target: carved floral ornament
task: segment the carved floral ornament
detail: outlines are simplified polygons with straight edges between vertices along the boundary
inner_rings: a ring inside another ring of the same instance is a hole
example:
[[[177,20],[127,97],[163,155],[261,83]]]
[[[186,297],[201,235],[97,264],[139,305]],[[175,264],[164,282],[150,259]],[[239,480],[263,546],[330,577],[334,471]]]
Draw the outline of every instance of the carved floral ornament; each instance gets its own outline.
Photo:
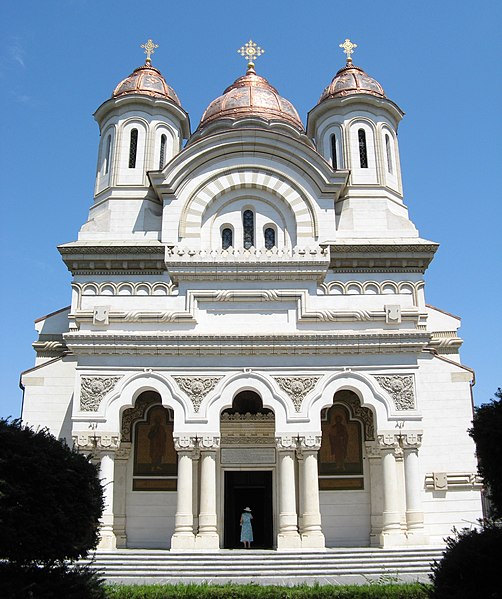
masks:
[[[375,376],[375,378],[382,388],[389,393],[394,403],[396,410],[400,411],[409,410],[413,410],[416,408],[414,392],[413,379],[413,375],[388,375],[384,376]]]
[[[173,378],[179,387],[190,399],[193,405],[195,412],[198,412],[201,404],[204,399],[216,386],[223,377],[199,376],[173,376]]]
[[[85,411],[94,412],[98,411],[101,401],[115,386],[122,377],[120,376],[82,376],[81,379],[80,406],[80,411]]]
[[[294,377],[274,377],[274,379],[282,390],[289,396],[292,401],[297,413],[301,410],[302,402],[305,397],[315,386],[321,377],[319,376],[314,377],[306,376],[298,376]]]

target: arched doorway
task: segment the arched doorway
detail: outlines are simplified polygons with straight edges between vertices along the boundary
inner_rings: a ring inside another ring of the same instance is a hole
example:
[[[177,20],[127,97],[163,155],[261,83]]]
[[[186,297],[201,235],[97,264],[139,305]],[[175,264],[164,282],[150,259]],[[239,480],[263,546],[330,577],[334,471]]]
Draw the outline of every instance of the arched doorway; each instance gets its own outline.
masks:
[[[273,547],[274,532],[273,511],[273,483],[275,460],[275,419],[273,411],[264,407],[261,397],[254,391],[247,390],[236,394],[231,407],[223,411],[220,418],[221,438],[221,460],[223,480],[223,547],[230,549],[242,547],[239,522],[242,511],[247,507],[251,508],[253,517],[253,548],[267,549]]]

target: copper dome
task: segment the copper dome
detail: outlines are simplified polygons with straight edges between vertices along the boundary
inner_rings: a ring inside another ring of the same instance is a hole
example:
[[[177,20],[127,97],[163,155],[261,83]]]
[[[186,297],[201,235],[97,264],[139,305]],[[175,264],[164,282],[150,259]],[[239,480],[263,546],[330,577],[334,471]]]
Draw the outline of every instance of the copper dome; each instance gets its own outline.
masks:
[[[137,68],[127,77],[117,85],[112,95],[113,99],[128,94],[139,94],[162,98],[169,100],[180,106],[181,104],[175,91],[166,82],[159,70],[147,63],[147,64]]]
[[[362,69],[348,62],[346,66],[339,70],[329,85],[326,87],[321,96],[318,103],[330,98],[341,97],[354,94],[369,94],[377,97],[384,98],[385,94],[382,86]]]
[[[248,117],[258,117],[269,122],[278,121],[284,122],[303,132],[304,128],[297,111],[289,101],[279,95],[278,91],[264,78],[257,75],[251,65],[246,74],[238,79],[224,91],[222,95],[211,102],[201,118],[199,129],[210,123],[220,119],[228,119],[237,120]]]

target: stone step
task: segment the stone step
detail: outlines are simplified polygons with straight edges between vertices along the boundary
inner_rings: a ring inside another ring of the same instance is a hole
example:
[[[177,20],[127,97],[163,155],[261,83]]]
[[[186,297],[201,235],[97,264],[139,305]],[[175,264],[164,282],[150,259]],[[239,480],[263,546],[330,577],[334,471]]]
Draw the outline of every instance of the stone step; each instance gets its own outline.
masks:
[[[304,582],[325,584],[364,583],[384,575],[404,581],[416,580],[427,581],[431,563],[442,556],[443,548],[416,547],[395,549],[329,549],[324,552],[283,552],[259,550],[222,550],[217,553],[172,553],[166,550],[136,550],[98,551],[90,562],[93,568],[101,572],[108,582],[136,584],[157,583],[186,583],[209,582],[222,584],[228,582],[290,585]]]

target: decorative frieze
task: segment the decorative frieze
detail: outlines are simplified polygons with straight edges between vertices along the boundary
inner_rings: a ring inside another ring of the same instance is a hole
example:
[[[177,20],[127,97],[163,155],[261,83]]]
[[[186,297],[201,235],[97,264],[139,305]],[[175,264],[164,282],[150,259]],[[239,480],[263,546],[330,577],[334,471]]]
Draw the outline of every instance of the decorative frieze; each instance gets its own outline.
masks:
[[[101,401],[115,386],[122,377],[120,376],[82,376],[81,379],[80,404],[80,410],[83,411],[94,412],[98,411]]]
[[[216,386],[223,377],[219,376],[173,376],[173,378],[182,391],[189,397],[193,405],[195,412],[198,412],[201,404],[204,399]]]
[[[282,376],[280,377],[273,377],[280,387],[291,399],[295,408],[296,412],[300,412],[303,400],[308,393],[314,388],[321,377],[319,376],[302,376],[288,377]]]
[[[392,397],[396,410],[400,411],[413,410],[416,408],[413,384],[413,375],[386,375],[384,376],[375,376],[375,378],[381,387]]]

